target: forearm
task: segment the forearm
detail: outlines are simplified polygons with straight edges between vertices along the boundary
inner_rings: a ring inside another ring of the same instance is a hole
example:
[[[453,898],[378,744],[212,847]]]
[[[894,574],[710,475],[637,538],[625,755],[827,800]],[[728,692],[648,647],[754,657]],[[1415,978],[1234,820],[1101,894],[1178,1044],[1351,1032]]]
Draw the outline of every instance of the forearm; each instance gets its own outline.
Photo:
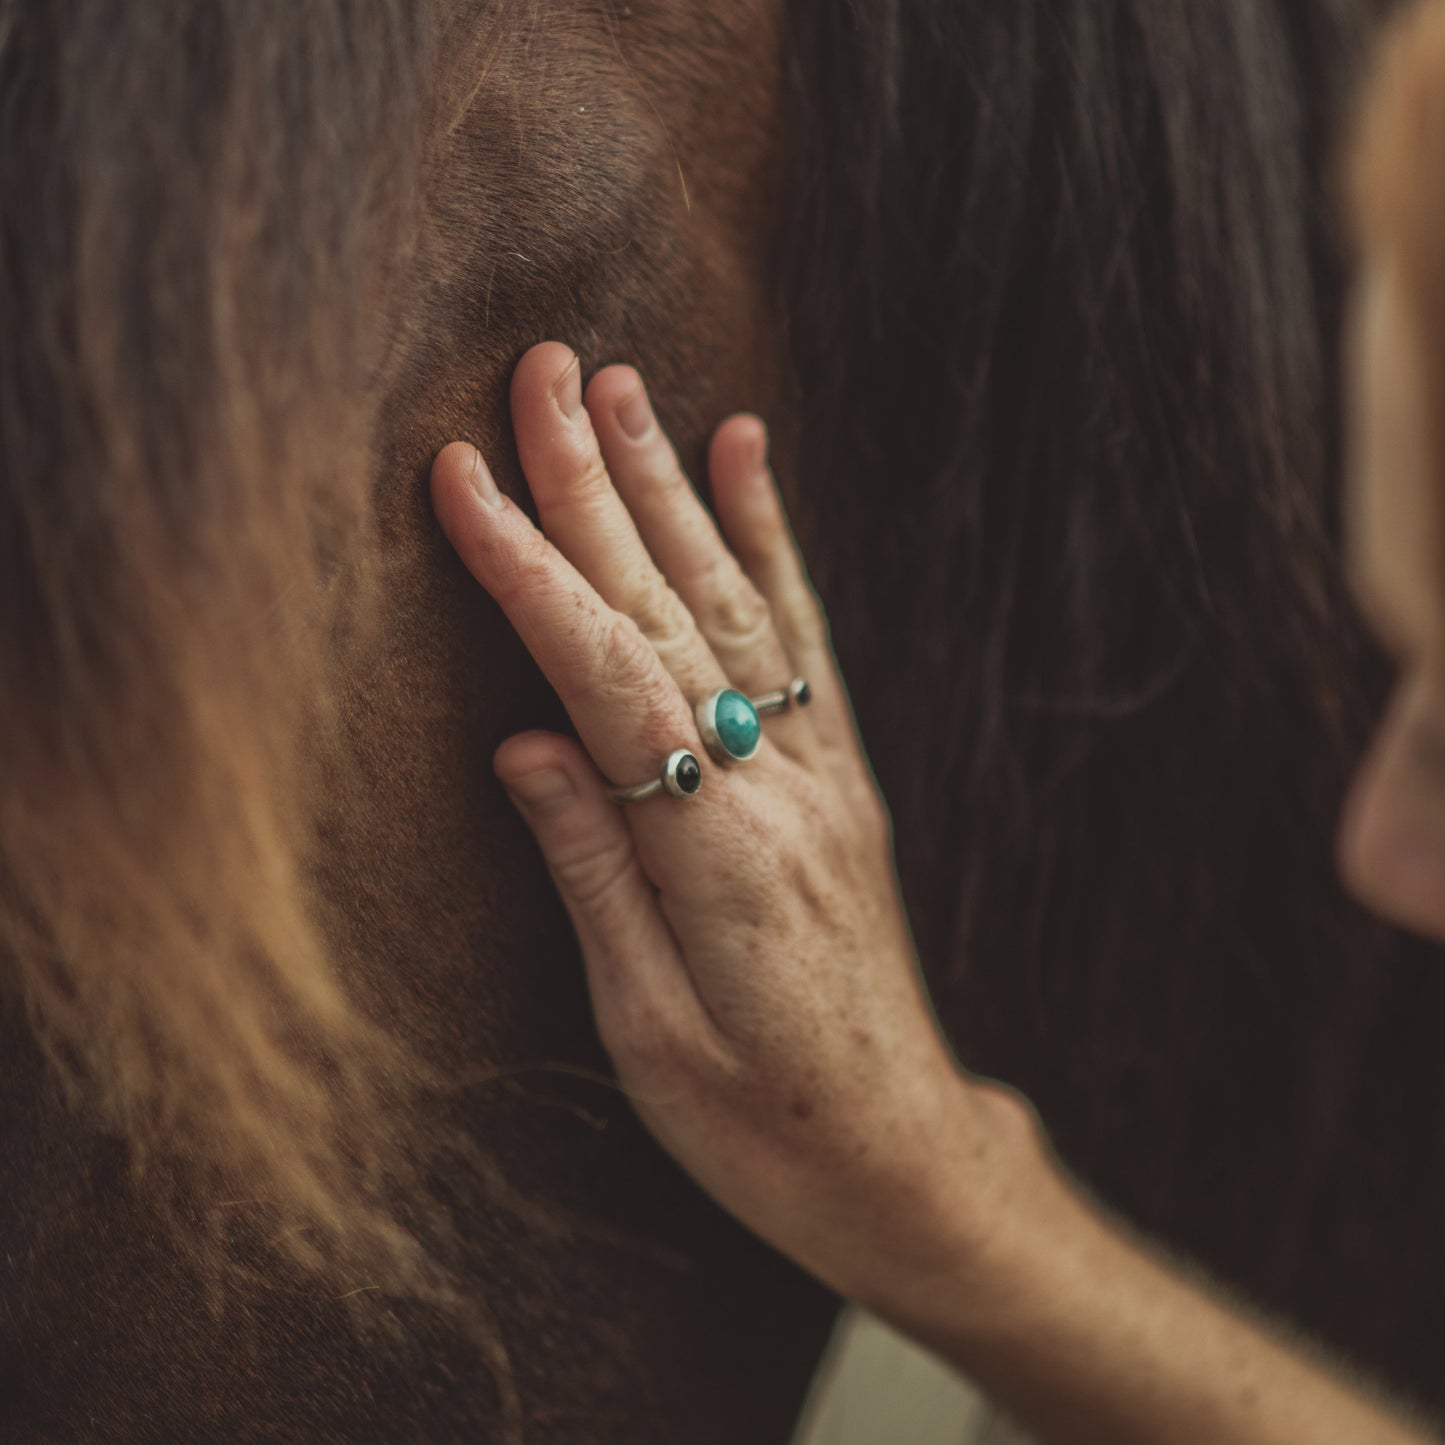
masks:
[[[445,448],[432,471],[437,512],[468,566],[504,609],[568,709],[579,738],[524,733],[499,749],[495,765],[537,836],[581,941],[600,1035],[649,1128],[723,1206],[816,1274],[940,1350],[1047,1441],[1381,1444],[1425,1440],[1275,1334],[1187,1281],[1093,1209],[1053,1164],[1027,1113],[1001,1093],[960,1077],[927,1006],[894,873],[887,815],[870,774],[817,604],[786,524],[755,419],[736,417],[713,438],[711,496],[739,555],[730,555],[647,405],[637,374],[610,368],[583,393],[576,356],[546,344],[524,358],[511,388],[517,442],[544,531],[501,493],[479,454],[464,444]],[[790,677],[808,681],[786,716],[752,717],[751,754],[703,737],[695,700],[730,696],[746,721],[749,699]],[[688,760],[693,787],[677,789],[671,766]],[[617,796],[608,779],[643,786]]]
[[[981,1112],[991,1120],[983,1178],[973,1167],[968,1185],[978,1205],[954,1213],[957,1229],[942,1224],[935,1270],[905,1269],[864,1302],[951,1361],[1042,1441],[1107,1442],[1111,1445],[1233,1442],[1237,1445],[1344,1445],[1403,1445],[1437,1438],[1353,1385],[1280,1332],[1230,1304],[1165,1261],[1095,1209],[1054,1163],[1025,1109],[990,1091]]]

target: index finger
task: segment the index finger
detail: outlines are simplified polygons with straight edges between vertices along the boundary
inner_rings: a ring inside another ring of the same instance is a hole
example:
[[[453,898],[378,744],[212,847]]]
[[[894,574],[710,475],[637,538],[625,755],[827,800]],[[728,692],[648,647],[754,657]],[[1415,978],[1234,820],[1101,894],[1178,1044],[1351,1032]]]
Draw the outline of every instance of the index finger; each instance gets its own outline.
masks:
[[[608,606],[586,580],[516,505],[499,492],[481,455],[467,443],[451,443],[436,457],[431,473],[432,502],[443,529],[470,572],[500,606],[560,698],[594,761],[613,781],[626,787],[656,777],[664,759],[678,747],[704,757],[690,706],[636,622]]]

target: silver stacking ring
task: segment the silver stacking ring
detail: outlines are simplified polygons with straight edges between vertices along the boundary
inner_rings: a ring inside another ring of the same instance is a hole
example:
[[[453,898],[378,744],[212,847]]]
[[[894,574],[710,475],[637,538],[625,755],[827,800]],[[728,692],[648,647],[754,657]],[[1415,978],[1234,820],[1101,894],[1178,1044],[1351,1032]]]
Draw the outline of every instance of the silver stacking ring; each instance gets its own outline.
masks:
[[[658,777],[634,786],[609,788],[609,795],[618,805],[642,801],[664,793],[675,798],[685,798],[696,794],[702,785],[702,773],[697,757],[688,749],[677,749],[668,756]]]
[[[749,699],[759,716],[767,716],[787,712],[793,707],[807,707],[812,699],[811,688],[805,679],[795,676],[785,688],[757,696]]]

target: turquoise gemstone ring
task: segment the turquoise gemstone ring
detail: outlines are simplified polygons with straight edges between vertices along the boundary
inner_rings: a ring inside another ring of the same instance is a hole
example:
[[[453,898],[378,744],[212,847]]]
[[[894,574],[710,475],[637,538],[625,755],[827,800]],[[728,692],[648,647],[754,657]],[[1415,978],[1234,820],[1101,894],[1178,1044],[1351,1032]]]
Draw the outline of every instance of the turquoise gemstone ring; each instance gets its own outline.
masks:
[[[747,761],[755,756],[760,746],[762,731],[758,709],[748,697],[735,689],[725,688],[712,693],[697,705],[696,717],[700,735],[710,755],[718,762],[725,765]]]

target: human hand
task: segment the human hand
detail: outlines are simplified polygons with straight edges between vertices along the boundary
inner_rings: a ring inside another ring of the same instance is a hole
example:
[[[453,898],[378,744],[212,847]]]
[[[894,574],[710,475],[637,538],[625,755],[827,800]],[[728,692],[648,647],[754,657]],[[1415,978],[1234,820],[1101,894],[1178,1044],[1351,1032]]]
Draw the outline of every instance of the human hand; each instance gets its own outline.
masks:
[[[566,706],[582,742],[535,731],[508,739],[497,752],[494,769],[535,834],[580,939],[600,1035],[639,1114],[661,1143],[727,1210],[843,1293],[867,1297],[907,1244],[882,1251],[881,1242],[929,1239],[932,1218],[962,1207],[939,1162],[968,1149],[968,1130],[981,1122],[978,1094],[951,1057],[926,1000],[897,885],[888,819],[858,738],[824,625],[766,464],[766,431],[755,417],[733,417],[716,432],[709,459],[714,502],[731,551],[692,489],[631,368],[608,367],[583,392],[577,359],[554,342],[529,351],[514,375],[511,402],[518,448],[542,529],[497,491],[484,462],[471,446],[453,442],[435,459],[431,493],[442,525],[471,572],[501,606]],[[726,768],[712,761],[700,741],[693,705],[723,686],[754,696],[782,688],[795,676],[810,683],[812,704],[764,720],[761,746],[752,760]],[[699,793],[617,805],[607,786],[647,781],[679,747],[702,761]]]

